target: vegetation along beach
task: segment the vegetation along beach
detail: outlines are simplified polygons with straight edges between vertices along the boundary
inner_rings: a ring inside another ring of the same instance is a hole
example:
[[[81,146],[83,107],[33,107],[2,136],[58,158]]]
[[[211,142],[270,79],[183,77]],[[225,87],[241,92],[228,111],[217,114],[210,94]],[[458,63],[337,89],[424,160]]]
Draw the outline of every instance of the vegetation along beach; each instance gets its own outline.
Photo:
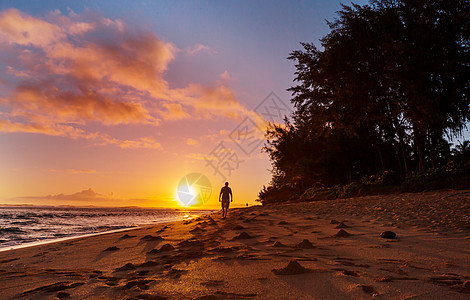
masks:
[[[470,297],[470,0],[361,0],[343,3],[325,0],[295,1],[33,1],[0,1],[0,299],[465,299]]]

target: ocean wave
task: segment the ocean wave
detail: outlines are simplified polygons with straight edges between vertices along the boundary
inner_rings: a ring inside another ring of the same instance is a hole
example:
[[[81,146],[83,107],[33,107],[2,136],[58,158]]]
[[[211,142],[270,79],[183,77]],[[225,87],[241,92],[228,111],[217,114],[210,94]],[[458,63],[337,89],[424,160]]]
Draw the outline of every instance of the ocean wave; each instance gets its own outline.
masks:
[[[78,236],[109,231],[129,228],[133,228],[138,226],[163,222],[181,220],[186,213],[170,210],[147,209],[135,208],[131,209],[115,208],[72,208],[56,207],[13,207],[0,209],[0,248],[37,241],[50,240],[58,239],[63,237]],[[201,214],[205,212],[197,212],[192,215]]]
[[[26,232],[22,230],[18,227],[0,227],[0,234],[6,234],[10,233],[17,234],[21,234],[26,233]]]
[[[10,223],[13,225],[20,225],[25,226],[29,225],[38,224],[39,222],[35,220],[32,220],[28,221],[14,221]]]

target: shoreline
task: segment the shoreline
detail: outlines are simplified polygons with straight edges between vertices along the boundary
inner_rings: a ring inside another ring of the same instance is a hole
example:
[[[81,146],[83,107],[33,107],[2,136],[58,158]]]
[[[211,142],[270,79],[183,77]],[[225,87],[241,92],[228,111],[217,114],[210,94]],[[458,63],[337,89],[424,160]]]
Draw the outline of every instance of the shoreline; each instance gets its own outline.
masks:
[[[452,191],[366,197],[318,202],[305,202],[231,209],[226,220],[214,212],[183,221],[175,221],[94,236],[0,252],[0,274],[4,297],[21,299],[38,298],[82,299],[92,297],[142,299],[312,299],[371,298],[379,296],[387,299],[424,298],[468,299],[470,292],[470,263],[466,258],[470,256],[470,222],[470,197],[466,194],[452,195]],[[393,231],[397,238],[387,239],[379,237],[383,231]]]
[[[137,225],[135,226],[105,231],[99,232],[87,233],[68,236],[64,237],[45,239],[31,242],[21,243],[16,245],[0,247],[0,252],[2,252],[19,249],[33,247],[48,244],[83,238],[94,236],[100,236],[98,235],[117,233],[145,227],[174,222],[179,221],[183,221],[192,219],[202,215],[194,215],[194,216],[188,218],[184,218],[180,220],[176,220],[170,221],[166,220],[161,222],[156,222],[148,224]],[[214,212],[212,211],[203,215],[210,214]]]
[[[2,252],[19,249],[32,247],[50,244],[56,243],[83,238],[102,235],[105,234],[109,234],[121,232],[128,231],[135,229],[138,229],[146,226],[144,225],[142,226],[137,226],[128,228],[124,228],[107,231],[78,235],[59,238],[47,239],[39,241],[25,243],[11,246],[1,247],[0,252]],[[162,224],[161,222],[157,224]]]

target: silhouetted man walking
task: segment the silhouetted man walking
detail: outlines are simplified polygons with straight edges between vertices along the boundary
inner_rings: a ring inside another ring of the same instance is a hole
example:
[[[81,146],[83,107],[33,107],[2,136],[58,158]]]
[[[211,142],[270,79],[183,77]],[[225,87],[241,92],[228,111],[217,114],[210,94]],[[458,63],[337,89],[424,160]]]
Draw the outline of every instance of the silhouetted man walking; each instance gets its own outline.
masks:
[[[233,197],[231,188],[227,186],[230,184],[227,182],[225,182],[225,186],[222,187],[219,196],[219,202],[222,202],[223,218],[226,218],[226,216],[228,212],[229,204],[233,201]]]

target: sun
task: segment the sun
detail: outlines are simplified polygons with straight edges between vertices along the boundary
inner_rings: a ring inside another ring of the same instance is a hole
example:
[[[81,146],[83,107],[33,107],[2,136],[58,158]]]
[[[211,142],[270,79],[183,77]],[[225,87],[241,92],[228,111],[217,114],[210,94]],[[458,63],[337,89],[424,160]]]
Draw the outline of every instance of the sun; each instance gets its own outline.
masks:
[[[186,207],[197,206],[201,206],[207,202],[211,194],[211,185],[207,177],[199,173],[190,173],[183,177],[180,181],[176,191],[176,198],[180,206]]]
[[[198,197],[198,195],[196,191],[192,186],[186,185],[181,186],[181,185],[177,187],[176,195],[176,199],[177,199],[180,206],[187,207],[194,205]]]

